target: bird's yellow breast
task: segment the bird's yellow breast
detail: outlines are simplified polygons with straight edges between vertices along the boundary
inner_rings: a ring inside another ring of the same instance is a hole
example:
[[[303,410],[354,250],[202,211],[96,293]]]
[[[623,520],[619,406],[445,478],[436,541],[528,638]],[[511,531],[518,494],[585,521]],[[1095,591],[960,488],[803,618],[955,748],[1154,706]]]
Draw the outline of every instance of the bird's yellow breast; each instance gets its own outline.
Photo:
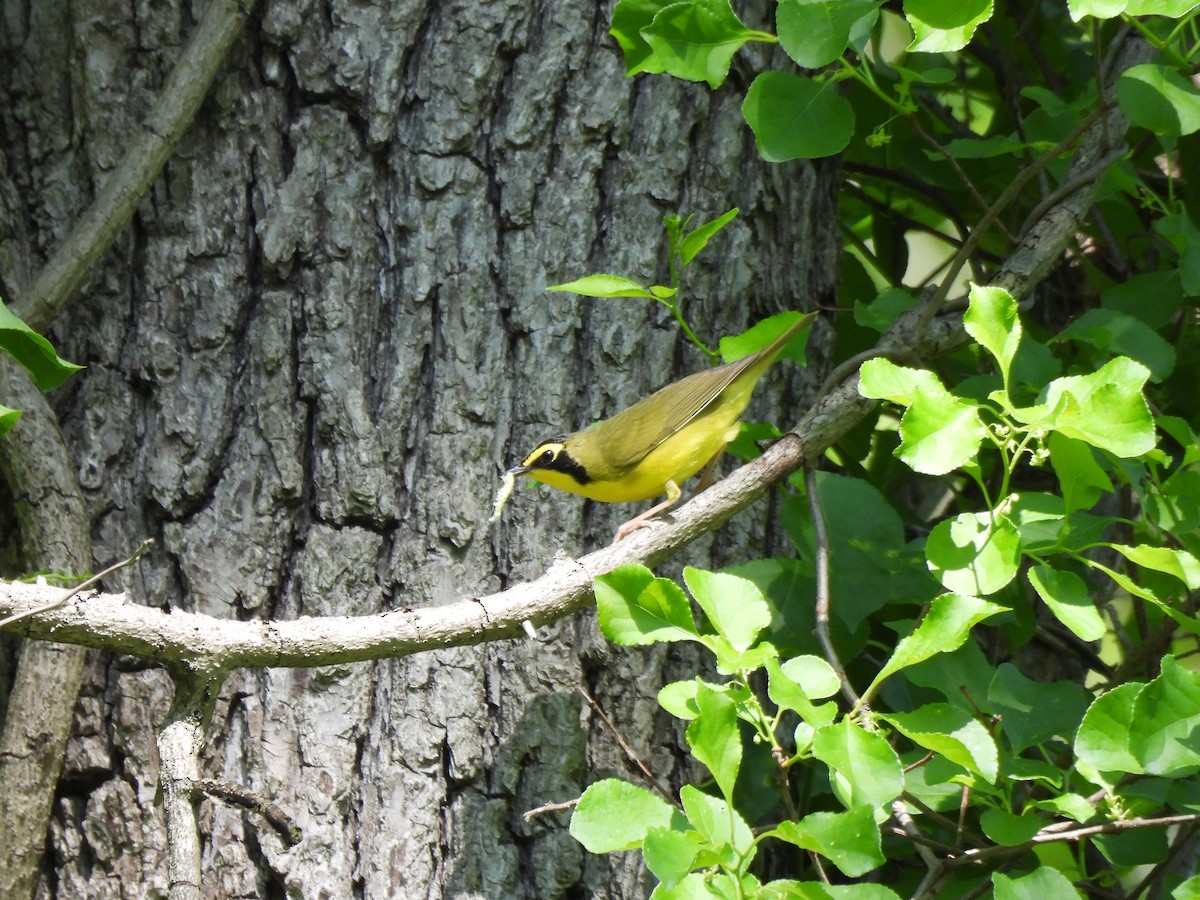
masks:
[[[632,467],[607,471],[605,466],[590,465],[587,470],[594,480],[582,485],[567,474],[551,471],[538,471],[534,477],[553,487],[603,502],[628,502],[649,500],[667,493],[666,482],[672,481],[679,485],[694,475],[736,436],[739,418],[749,400],[754,384],[732,384],[710,408],[663,441]],[[566,448],[569,453],[572,449],[569,439]]]

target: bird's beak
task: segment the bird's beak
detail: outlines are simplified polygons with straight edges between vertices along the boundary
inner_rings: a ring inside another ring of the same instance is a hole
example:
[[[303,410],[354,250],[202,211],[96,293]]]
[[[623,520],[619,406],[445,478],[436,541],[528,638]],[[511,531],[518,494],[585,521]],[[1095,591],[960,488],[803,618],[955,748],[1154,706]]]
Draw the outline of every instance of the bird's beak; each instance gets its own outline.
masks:
[[[510,469],[505,473],[505,477],[522,475],[532,471],[532,468],[528,466],[518,466]]]

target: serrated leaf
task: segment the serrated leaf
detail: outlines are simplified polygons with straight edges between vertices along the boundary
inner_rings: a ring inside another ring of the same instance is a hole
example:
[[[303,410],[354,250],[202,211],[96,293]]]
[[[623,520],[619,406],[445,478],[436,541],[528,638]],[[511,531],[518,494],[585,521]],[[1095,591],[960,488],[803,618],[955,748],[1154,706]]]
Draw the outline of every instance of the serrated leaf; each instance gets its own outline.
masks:
[[[599,623],[606,638],[614,643],[628,646],[697,639],[698,635],[687,598],[679,587],[667,579],[655,578],[650,570],[637,564],[626,564],[598,577],[595,582],[595,590]]]
[[[985,430],[975,404],[956,397],[948,392],[934,373],[897,365],[886,359],[875,357],[861,366],[859,391],[862,396],[874,399],[885,399],[906,407],[900,423],[901,444],[894,453],[915,471],[925,474],[944,475],[965,465],[978,454]]]
[[[693,755],[709,769],[725,797],[731,799],[742,758],[742,746],[735,701],[725,694],[700,684],[696,698],[696,703],[699,714],[689,725],[686,731],[686,738]]]
[[[939,28],[908,12],[908,5],[906,2],[906,16],[914,34],[914,38],[908,48],[909,52],[950,53],[960,50],[970,42],[976,29],[991,18],[993,9],[991,0],[987,1],[981,12],[965,24],[949,28]],[[959,8],[960,4],[943,4],[930,0],[930,5],[937,9],[944,5]],[[965,6],[969,8],[973,5],[971,0],[966,0]]]
[[[591,853],[603,853],[633,849],[640,845],[651,828],[686,828],[686,823],[676,810],[659,797],[647,790],[617,779],[605,779],[591,785],[585,790],[573,812],[569,832]]]
[[[944,594],[933,600],[927,613],[913,633],[901,640],[897,645],[891,657],[869,687],[866,694],[873,695],[879,684],[896,672],[925,660],[937,654],[954,651],[965,642],[972,626],[983,620],[1006,610],[1001,606],[970,595]]]
[[[738,811],[730,808],[726,801],[707,794],[692,785],[684,785],[679,794],[689,823],[714,847],[728,845],[741,854],[750,853],[754,842],[752,832]]]
[[[844,719],[839,723],[819,729],[814,736],[812,753],[830,768],[830,781],[835,793],[848,810],[863,806],[879,808],[895,799],[903,789],[903,774],[899,760],[887,741],[879,735],[866,730],[848,719]]]
[[[696,699],[700,687],[703,682],[698,678],[669,683],[659,690],[658,699],[659,704],[668,712],[677,718],[690,721],[700,714]]]
[[[766,666],[768,674],[768,696],[779,707],[794,710],[809,727],[816,729],[828,725],[836,718],[837,712],[836,704],[828,703],[817,705],[812,702],[813,698],[820,699],[817,695],[810,695],[799,681],[788,674],[787,670],[774,660],[769,660]]]
[[[563,284],[548,286],[545,290],[571,292],[594,298],[606,298],[633,297],[655,299],[652,293],[632,280],[619,276],[604,274],[594,274]]]
[[[1038,595],[1059,621],[1084,641],[1097,641],[1107,633],[1107,627],[1092,598],[1087,586],[1079,576],[1069,571],[1055,569],[1047,564],[1039,564],[1029,570],[1029,581]]]
[[[683,574],[689,590],[718,634],[723,635],[737,651],[746,651],[754,644],[759,634],[771,621],[771,611],[760,589],[752,582],[734,575],[711,572],[687,566]]]
[[[1101,771],[1138,773],[1144,771],[1130,748],[1131,731],[1135,703],[1145,684],[1128,683],[1119,686],[1103,695],[1093,702],[1085,714],[1076,735],[1075,752],[1078,758]]]
[[[648,830],[641,845],[644,861],[652,873],[666,886],[672,887],[684,878],[692,868],[701,849],[696,833],[671,828],[655,827]]]
[[[1117,357],[1092,374],[1057,378],[1047,386],[1045,402],[1036,407],[1013,411],[1021,421],[1059,431],[1069,437],[1076,438],[1125,458],[1142,455],[1154,448],[1156,442],[1153,420],[1141,390],[1150,373],[1146,367],[1126,357]]]
[[[881,851],[881,835],[871,807],[863,806],[839,813],[831,812],[811,813],[798,823],[787,819],[766,834],[829,858],[847,876],[853,878],[861,876],[883,864],[885,859]]]
[[[1022,335],[1022,327],[1018,317],[1017,304],[1008,292],[1000,288],[971,286],[968,309],[964,316],[964,326],[968,333],[996,359],[1006,387],[1009,382],[1010,369],[1018,351]]]
[[[757,75],[747,92],[742,109],[744,118],[754,132],[760,156],[768,162],[781,162],[799,158],[810,159],[831,156],[845,149],[854,133],[855,114],[848,100],[837,92],[832,81],[820,82],[790,73],[769,71]]]
[[[879,715],[917,745],[933,751],[990,783],[994,783],[998,773],[998,753],[993,739],[984,727],[965,709],[945,703],[932,703],[909,712]]]
[[[641,36],[650,47],[665,72],[678,78],[694,82],[705,81],[715,90],[726,80],[733,55],[748,41],[757,38],[757,33],[745,27],[726,0],[690,0],[671,4],[661,9],[649,25],[641,29]]]
[[[655,56],[653,50],[641,34],[642,28],[649,26],[660,10],[676,0],[618,0],[612,15],[610,33],[616,40],[624,55],[627,77],[643,72],[657,74],[663,71],[662,64]]]
[[[1178,777],[1200,768],[1200,675],[1180,667],[1170,655],[1163,658],[1161,674],[1138,692],[1134,700],[1132,715],[1133,726],[1129,730],[1129,748],[1142,770],[1151,774]]]

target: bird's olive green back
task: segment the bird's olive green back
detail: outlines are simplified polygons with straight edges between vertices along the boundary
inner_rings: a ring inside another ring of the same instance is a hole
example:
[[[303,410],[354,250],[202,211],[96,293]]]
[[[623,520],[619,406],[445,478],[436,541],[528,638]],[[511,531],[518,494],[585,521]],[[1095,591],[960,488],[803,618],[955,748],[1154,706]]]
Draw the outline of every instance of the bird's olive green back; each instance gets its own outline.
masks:
[[[736,382],[741,382],[745,388],[734,401],[740,405],[733,417],[739,415],[748,402],[753,386],[795,334],[811,323],[814,314],[801,318],[761,351],[718,367],[693,374],[669,385],[614,416],[567,438],[567,450],[598,478],[610,478],[635,465],[654,449],[697,417],[705,413]]]

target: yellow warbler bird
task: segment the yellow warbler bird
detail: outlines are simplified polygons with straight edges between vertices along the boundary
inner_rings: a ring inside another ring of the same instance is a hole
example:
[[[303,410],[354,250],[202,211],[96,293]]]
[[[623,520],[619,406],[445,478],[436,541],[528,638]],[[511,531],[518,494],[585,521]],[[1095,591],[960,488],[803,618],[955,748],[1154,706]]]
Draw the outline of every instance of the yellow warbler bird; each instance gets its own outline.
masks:
[[[732,362],[684,377],[611,417],[574,433],[542,441],[515,467],[508,471],[496,501],[493,522],[497,519],[518,475],[528,475],[552,487],[602,502],[627,502],[648,500],[665,494],[667,499],[620,526],[616,541],[647,524],[649,518],[673,506],[681,496],[680,484],[716,460],[728,442],[737,436],[740,419],[761,376],[795,335],[814,321],[816,312],[801,317],[762,350]]]

